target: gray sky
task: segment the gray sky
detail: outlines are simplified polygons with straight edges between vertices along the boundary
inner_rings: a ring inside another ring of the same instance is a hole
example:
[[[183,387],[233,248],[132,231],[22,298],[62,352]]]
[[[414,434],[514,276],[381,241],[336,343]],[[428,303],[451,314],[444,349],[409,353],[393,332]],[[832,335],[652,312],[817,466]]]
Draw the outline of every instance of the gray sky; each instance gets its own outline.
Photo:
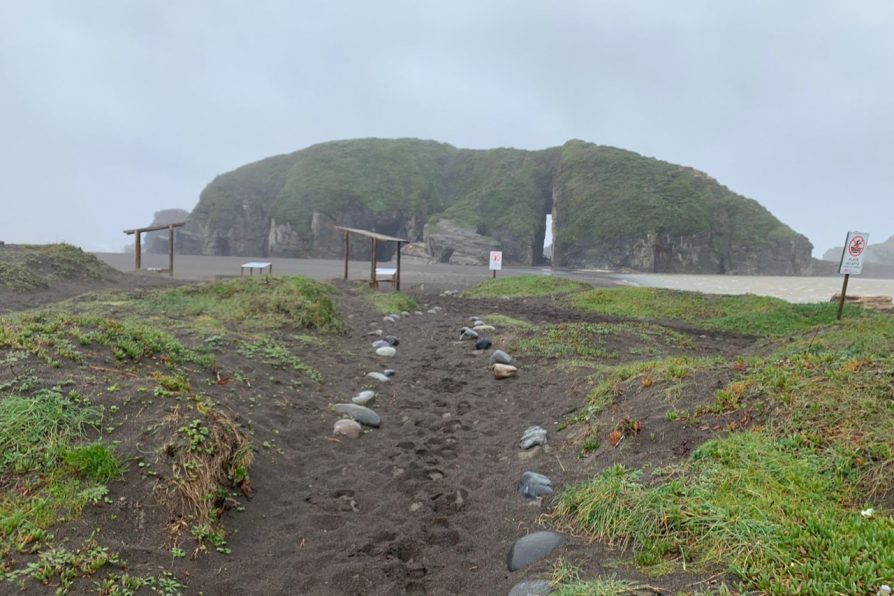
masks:
[[[243,164],[329,140],[362,137],[419,137],[471,148],[507,146],[536,150],[573,138],[620,147],[703,170],[738,193],[755,199],[814,243],[816,255],[842,241],[848,228],[868,232],[876,243],[894,234],[894,67],[894,1],[597,0],[295,1],[3,0],[0,11],[0,239],[10,242],[68,241],[93,250],[118,250],[126,243],[123,228],[148,224],[158,208],[193,208],[203,187],[216,175]]]

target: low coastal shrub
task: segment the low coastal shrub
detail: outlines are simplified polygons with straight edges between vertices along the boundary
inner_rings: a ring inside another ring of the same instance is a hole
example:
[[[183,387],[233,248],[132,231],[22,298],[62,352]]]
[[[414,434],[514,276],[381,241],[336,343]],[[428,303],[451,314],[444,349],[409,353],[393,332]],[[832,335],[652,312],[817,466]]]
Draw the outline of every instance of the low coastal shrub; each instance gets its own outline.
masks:
[[[270,328],[301,329],[340,333],[346,329],[345,324],[333,300],[336,290],[331,286],[300,276],[278,276],[273,277],[238,279],[182,287],[152,293],[143,298],[144,307],[154,314],[162,313],[173,317],[207,317],[219,324],[236,324],[250,328]]]

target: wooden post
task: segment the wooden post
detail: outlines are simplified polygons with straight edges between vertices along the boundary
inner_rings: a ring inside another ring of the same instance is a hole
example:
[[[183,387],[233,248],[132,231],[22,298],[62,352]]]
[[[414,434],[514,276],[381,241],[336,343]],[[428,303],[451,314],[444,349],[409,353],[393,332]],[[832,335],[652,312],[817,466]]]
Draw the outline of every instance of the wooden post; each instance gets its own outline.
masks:
[[[373,236],[371,239],[371,270],[370,287],[377,287],[376,272],[375,274],[376,264],[376,240]]]
[[[837,315],[837,320],[841,320],[841,318],[845,301],[847,286],[848,286],[849,274],[845,274],[844,278],[843,283]]]
[[[134,232],[135,242],[135,249],[134,253],[135,265],[135,270],[141,270],[141,234],[139,230]]]
[[[349,234],[346,230],[344,233],[344,280],[348,280],[349,256]]]
[[[395,289],[396,291],[400,291],[400,285],[401,263],[401,249],[402,243],[397,241],[397,252],[396,259],[397,267]]]
[[[174,260],[174,230],[173,226],[169,226],[169,240],[168,244],[169,254],[169,269],[168,267],[169,276],[173,276]]]
[[[492,273],[492,279],[495,279],[496,277],[496,270],[493,270]]]

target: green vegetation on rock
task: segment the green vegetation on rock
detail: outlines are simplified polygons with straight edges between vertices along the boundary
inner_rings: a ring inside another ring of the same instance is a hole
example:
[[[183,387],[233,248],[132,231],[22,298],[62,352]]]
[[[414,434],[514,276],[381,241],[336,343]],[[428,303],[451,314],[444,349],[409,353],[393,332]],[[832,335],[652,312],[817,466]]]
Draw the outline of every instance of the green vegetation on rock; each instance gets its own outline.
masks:
[[[811,269],[810,244],[754,201],[736,194],[701,172],[619,149],[573,140],[561,146],[535,151],[511,149],[469,150],[417,139],[359,139],[323,143],[286,155],[268,158],[219,176],[207,186],[180,237],[183,250],[204,254],[294,256],[332,256],[341,252],[341,233],[332,229],[333,224],[364,228],[417,241],[424,239],[425,225],[443,219],[500,244],[507,262],[540,263],[547,213],[555,214],[553,265],[623,267],[649,271],[748,272],[801,273]],[[360,254],[367,255],[367,246],[357,247]]]

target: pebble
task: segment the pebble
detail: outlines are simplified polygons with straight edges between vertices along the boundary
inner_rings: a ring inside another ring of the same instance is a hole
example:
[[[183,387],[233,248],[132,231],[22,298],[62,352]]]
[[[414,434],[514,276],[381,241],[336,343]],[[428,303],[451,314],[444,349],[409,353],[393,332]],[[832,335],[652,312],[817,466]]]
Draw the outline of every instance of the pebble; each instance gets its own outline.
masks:
[[[488,338],[482,337],[478,339],[475,345],[475,350],[485,350],[489,349],[492,345],[492,341]]]
[[[377,349],[381,347],[387,347],[391,345],[390,343],[383,339],[380,339],[375,341],[371,344],[374,349]]]
[[[460,340],[473,339],[478,338],[478,333],[468,327],[463,327],[461,330]]]
[[[525,430],[519,445],[521,449],[528,449],[534,446],[541,445],[545,445],[547,442],[547,431],[539,426],[531,426]]]
[[[361,405],[365,405],[371,402],[375,399],[376,393],[371,390],[366,390],[361,392],[357,395],[352,398],[351,401],[356,404]]]
[[[518,370],[515,366],[504,364],[497,363],[493,365],[493,372],[496,379],[503,379],[512,377],[516,375]]]
[[[548,596],[551,590],[551,582],[548,580],[528,580],[516,584],[510,591],[508,596]]]
[[[422,508],[423,504],[420,502],[415,502],[410,505],[409,511],[410,509],[410,512],[415,512]]]
[[[384,357],[392,357],[396,355],[396,349],[392,347],[388,346],[384,346],[376,349],[376,355]]]
[[[398,337],[393,335],[389,335],[384,337],[382,341],[386,341],[388,345],[395,346],[399,345],[400,341]]]
[[[380,416],[375,412],[367,407],[355,404],[339,403],[332,406],[334,411],[348,415],[361,424],[374,427],[378,427],[381,421]]]
[[[389,369],[391,368],[383,370],[383,373],[386,377],[390,378],[395,376],[396,374],[396,370],[394,369]]]
[[[482,317],[475,315],[468,317],[469,322],[470,321],[480,321]]]
[[[516,571],[549,555],[558,547],[564,544],[567,540],[562,536],[550,531],[539,531],[527,535],[517,540],[510,550],[507,557],[507,563],[509,571]]]
[[[438,312],[438,310],[434,309],[430,309],[426,312],[429,314],[437,314]]]
[[[473,325],[473,330],[480,332],[487,332],[494,331],[495,327],[488,325],[482,323],[482,324]]]
[[[512,360],[511,356],[507,353],[501,350],[495,350],[490,357],[490,364],[498,363],[505,364],[510,364]]]
[[[379,372],[369,372],[366,376],[379,381],[385,382],[389,380],[389,377]]]
[[[415,313],[413,314],[417,315],[421,315],[423,314],[422,311],[417,311],[419,310],[413,312]]]
[[[387,315],[395,320],[399,320],[401,317],[401,315],[397,313],[390,313],[392,314]]]
[[[401,311],[400,314],[402,317],[406,317],[410,316],[410,312],[406,311]]]
[[[350,419],[340,419],[334,423],[334,434],[345,436],[351,438],[359,438],[362,434],[362,426],[357,422]]]
[[[376,330],[368,332],[367,335],[372,336],[381,336],[384,332],[380,329],[376,329]]]
[[[383,318],[384,323],[385,322],[392,323],[397,322],[395,321],[397,320],[390,316],[387,316]]]
[[[529,471],[522,474],[519,484],[519,491],[526,499],[534,499],[554,494],[551,480],[544,475]]]

